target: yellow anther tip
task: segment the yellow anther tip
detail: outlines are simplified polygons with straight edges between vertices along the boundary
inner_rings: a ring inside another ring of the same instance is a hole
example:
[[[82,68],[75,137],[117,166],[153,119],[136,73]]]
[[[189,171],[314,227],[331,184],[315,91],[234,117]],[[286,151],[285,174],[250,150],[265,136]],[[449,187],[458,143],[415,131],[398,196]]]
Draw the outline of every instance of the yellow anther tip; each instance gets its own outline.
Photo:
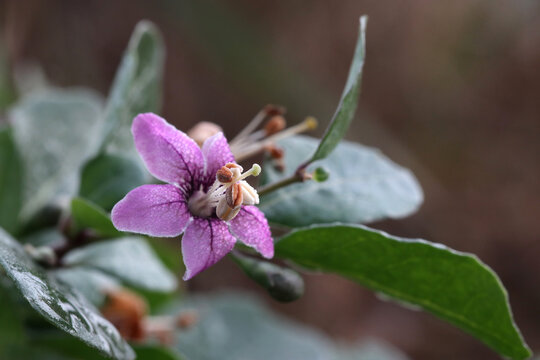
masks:
[[[317,128],[318,124],[318,123],[317,119],[311,116],[308,116],[304,121],[305,124],[308,130],[313,130]]]

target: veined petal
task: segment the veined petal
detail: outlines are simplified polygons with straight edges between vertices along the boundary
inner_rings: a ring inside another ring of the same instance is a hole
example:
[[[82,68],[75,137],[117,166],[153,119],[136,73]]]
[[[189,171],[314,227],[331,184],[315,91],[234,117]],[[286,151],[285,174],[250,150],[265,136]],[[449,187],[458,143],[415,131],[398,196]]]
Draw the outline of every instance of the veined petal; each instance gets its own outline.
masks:
[[[215,179],[216,173],[220,169],[226,164],[230,162],[234,162],[234,156],[230,149],[227,140],[221,131],[206,140],[203,145],[202,152],[205,159],[205,183],[211,185]]]
[[[229,227],[232,234],[239,240],[245,244],[255,249],[266,258],[272,258],[274,254],[274,245],[269,226],[264,214],[255,206],[243,206],[237,216],[229,222]]]
[[[183,258],[186,269],[183,279],[188,280],[217,262],[233,249],[236,240],[229,232],[226,223],[220,220],[214,219],[194,218],[187,228],[182,239],[182,250]]]
[[[133,121],[132,130],[136,147],[151,174],[161,180],[170,183],[175,183],[183,187],[187,184],[193,185],[193,181],[202,173],[202,169],[204,165],[204,159],[201,151],[198,145],[184,133],[168,123],[162,118],[152,113],[145,113],[137,116]]]
[[[179,235],[183,232],[190,220],[191,216],[183,194],[181,190],[173,185],[143,185],[129,192],[121,201],[116,204],[112,210],[111,217],[114,225],[119,230],[161,237],[174,237]]]

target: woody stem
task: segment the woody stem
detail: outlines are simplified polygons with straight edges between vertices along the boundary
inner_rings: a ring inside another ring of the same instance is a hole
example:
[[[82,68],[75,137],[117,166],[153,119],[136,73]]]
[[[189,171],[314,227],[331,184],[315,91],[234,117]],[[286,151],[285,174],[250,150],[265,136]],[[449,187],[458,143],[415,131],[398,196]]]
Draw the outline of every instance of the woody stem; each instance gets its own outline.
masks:
[[[307,179],[305,172],[305,167],[300,166],[294,174],[284,179],[277,182],[273,183],[258,189],[258,194],[261,196],[268,194],[281,188],[290,185],[294,183],[306,181]]]

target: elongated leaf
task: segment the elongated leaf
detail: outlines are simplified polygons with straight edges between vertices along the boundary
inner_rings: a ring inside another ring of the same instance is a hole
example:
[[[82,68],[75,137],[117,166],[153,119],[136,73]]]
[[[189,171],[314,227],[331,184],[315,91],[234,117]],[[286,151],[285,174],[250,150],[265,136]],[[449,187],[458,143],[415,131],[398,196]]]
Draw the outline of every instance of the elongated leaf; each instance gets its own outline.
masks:
[[[307,170],[312,172],[316,166],[322,166],[330,172],[329,178],[324,182],[311,181],[290,185],[262,197],[260,208],[271,222],[294,227],[310,225],[316,223],[329,223],[338,221],[356,223],[364,223],[387,218],[399,218],[410,214],[418,208],[423,199],[423,193],[416,179],[410,171],[395,164],[378,150],[344,140],[329,157],[310,166]],[[279,143],[285,151],[285,172],[281,173],[276,170],[268,162],[264,167],[262,183],[272,183],[289,176],[317,145],[317,139],[304,136],[297,136],[286,139]]]
[[[367,22],[367,16],[362,16],[359,21],[359,31],[358,38],[352,62],[346,84],[338,107],[319,145],[309,161],[311,162],[325,158],[332,152],[344,136],[348,129],[354,117],[357,106],[363,67],[365,58],[365,33]]]
[[[123,154],[131,157],[138,161],[138,157],[135,152],[132,136],[130,129],[133,118],[139,113],[150,112],[157,112],[161,104],[161,90],[164,56],[164,48],[161,36],[156,27],[150,21],[142,21],[137,24],[128,46],[125,52],[111,89],[105,114],[105,141],[103,145],[107,152]]]
[[[473,255],[455,251],[444,246],[422,240],[398,238],[363,226],[341,225],[327,225],[296,230],[282,238],[276,245],[276,255],[290,260],[306,268],[339,274],[395,299],[418,306],[455,325],[474,336],[502,355],[515,359],[527,359],[531,354],[513,321],[506,291],[494,272]]]
[[[97,143],[97,139],[102,123],[100,98],[91,92],[75,89],[68,90],[51,90],[30,95],[15,107],[11,114],[14,132],[14,139],[23,161],[23,168],[25,176],[24,182],[22,218],[26,221],[37,211],[49,203],[58,200],[60,196],[70,196],[76,193],[79,180],[79,172],[81,167],[87,159],[95,154]]]
[[[92,229],[99,237],[119,237],[123,234],[115,228],[108,214],[96,205],[82,198],[73,198],[71,204],[71,214],[76,228],[80,230],[85,229]]]
[[[106,210],[109,210],[131,190],[136,187],[145,183],[145,174],[140,167],[139,163],[125,157],[108,154],[103,154],[90,161],[84,168],[81,177],[80,196],[89,200]]]
[[[54,278],[49,276],[30,259],[21,246],[2,229],[0,229],[0,264],[8,275],[13,281],[20,292],[32,307],[47,320],[64,331],[78,338],[87,344],[116,359],[134,359],[134,353],[127,343],[123,340],[113,325],[99,315],[96,309],[81,296],[70,288],[58,282]]]
[[[177,284],[176,279],[161,263],[152,250],[142,238],[134,237],[127,237],[110,241],[95,243],[82,248],[73,250],[66,255],[63,260],[64,264],[70,266],[83,266],[98,269],[107,274],[112,275],[120,279],[133,286],[149,290],[166,292],[175,290]]]
[[[19,156],[12,139],[11,129],[4,128],[0,130],[0,227],[2,227],[12,234],[17,228],[18,217],[22,202],[22,170]]]

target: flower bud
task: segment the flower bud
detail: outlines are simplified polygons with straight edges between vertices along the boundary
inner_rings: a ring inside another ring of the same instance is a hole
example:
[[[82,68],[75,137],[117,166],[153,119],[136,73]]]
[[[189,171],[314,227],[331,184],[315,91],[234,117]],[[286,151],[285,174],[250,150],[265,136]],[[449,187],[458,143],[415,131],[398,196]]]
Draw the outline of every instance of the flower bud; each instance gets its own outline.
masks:
[[[143,298],[127,289],[108,291],[108,300],[104,307],[102,307],[101,312],[105,318],[109,320],[118,330],[122,337],[128,340],[141,340],[145,338],[145,333],[143,321],[147,313],[147,305]]]
[[[204,141],[217,133],[222,131],[222,128],[216,124],[211,122],[207,122],[203,121],[198,123],[187,132],[187,135],[195,141],[199,146],[203,145]]]
[[[324,167],[317,167],[313,173],[311,178],[317,182],[323,182],[327,180],[329,178],[330,174]]]

